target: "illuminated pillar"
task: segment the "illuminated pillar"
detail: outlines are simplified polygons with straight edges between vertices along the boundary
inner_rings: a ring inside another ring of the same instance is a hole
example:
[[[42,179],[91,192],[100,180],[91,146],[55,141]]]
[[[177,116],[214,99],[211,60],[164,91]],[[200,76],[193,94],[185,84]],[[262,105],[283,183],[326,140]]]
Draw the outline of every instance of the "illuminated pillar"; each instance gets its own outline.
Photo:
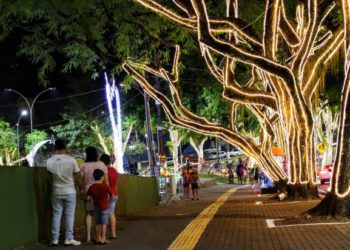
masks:
[[[123,148],[122,137],[122,125],[121,116],[120,95],[119,90],[115,84],[114,78],[111,85],[109,81],[107,75],[105,72],[106,90],[106,95],[108,106],[110,118],[113,134],[113,142],[114,146],[113,150],[116,158],[116,163],[117,169],[119,173],[124,173],[122,146]],[[113,102],[115,99],[116,118],[114,113]]]

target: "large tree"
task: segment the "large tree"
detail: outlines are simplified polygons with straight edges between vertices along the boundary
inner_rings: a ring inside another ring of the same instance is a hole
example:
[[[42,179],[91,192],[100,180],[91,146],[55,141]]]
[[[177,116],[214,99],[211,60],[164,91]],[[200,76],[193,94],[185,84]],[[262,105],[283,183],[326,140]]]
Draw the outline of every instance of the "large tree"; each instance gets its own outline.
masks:
[[[223,87],[222,96],[230,102],[230,127],[199,116],[183,104],[178,64],[180,56],[180,47],[176,46],[173,67],[157,67],[129,60],[124,63],[124,69],[155,99],[161,102],[171,122],[180,126],[205,134],[219,137],[226,141],[239,147],[248,155],[254,158],[263,168],[267,174],[281,189],[287,189],[290,197],[317,197],[315,169],[314,118],[315,107],[313,98],[324,78],[327,65],[339,49],[344,39],[344,28],[335,21],[332,14],[340,9],[333,0],[296,1],[294,18],[286,13],[285,0],[267,0],[265,5],[262,35],[253,32],[250,26],[239,15],[238,0],[227,0],[226,12],[219,16],[208,8],[204,0],[173,0],[173,6],[152,0],[136,0],[141,4],[182,26],[191,30],[197,34],[198,44],[208,68]],[[236,114],[238,105],[245,105],[258,119],[262,128],[259,140],[255,140],[236,131]],[[290,166],[290,176],[286,175],[273,158],[271,149],[274,144],[284,148],[287,153]],[[172,97],[154,88],[147,78],[149,74],[158,76],[168,82]],[[243,85],[236,81],[236,68],[243,64],[251,70],[250,80]],[[240,8],[247,9],[249,4],[242,2]]]
[[[342,0],[338,1],[341,6],[343,19],[344,35],[343,51],[344,49],[344,70],[345,74],[341,98],[341,104],[340,123],[338,135],[338,143],[331,184],[331,190],[321,202],[320,204],[308,212],[314,215],[339,216],[343,216],[350,217],[350,125],[350,105],[349,101],[350,95],[350,42],[350,4],[349,0]]]

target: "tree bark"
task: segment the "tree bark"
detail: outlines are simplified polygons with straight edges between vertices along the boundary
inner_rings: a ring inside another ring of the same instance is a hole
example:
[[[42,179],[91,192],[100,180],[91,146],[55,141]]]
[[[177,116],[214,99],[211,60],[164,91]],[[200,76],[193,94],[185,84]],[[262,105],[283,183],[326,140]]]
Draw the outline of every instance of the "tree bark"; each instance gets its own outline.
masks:
[[[346,198],[342,199],[333,193],[329,192],[323,200],[315,207],[310,210],[305,214],[307,214],[315,216],[320,216],[339,217],[350,217],[350,198],[347,196]]]
[[[278,191],[278,192],[282,192],[287,194],[288,201],[289,200],[305,200],[318,199],[318,193],[317,186],[315,186],[308,184],[299,184],[301,183],[293,184],[289,184],[284,181],[278,181],[274,183],[276,187]]]

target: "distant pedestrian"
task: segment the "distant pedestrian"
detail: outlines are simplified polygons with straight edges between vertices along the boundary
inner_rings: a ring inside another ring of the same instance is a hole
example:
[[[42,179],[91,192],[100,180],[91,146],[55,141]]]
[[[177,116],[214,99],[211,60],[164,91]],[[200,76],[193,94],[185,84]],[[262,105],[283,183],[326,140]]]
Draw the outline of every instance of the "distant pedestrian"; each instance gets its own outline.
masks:
[[[190,175],[186,168],[183,168],[182,177],[183,183],[184,195],[188,200],[189,198],[189,183]]]
[[[115,208],[119,193],[118,190],[118,176],[119,176],[117,171],[111,164],[111,158],[110,156],[106,154],[102,154],[100,157],[100,161],[101,161],[107,166],[108,174],[109,186],[111,190],[112,194],[112,196],[109,203],[109,218],[110,234],[109,238],[111,239],[115,239],[116,237],[116,222],[117,224],[115,213]]]
[[[47,170],[52,176],[52,194],[51,198],[52,208],[52,224],[51,231],[52,235],[51,246],[57,246],[60,232],[60,225],[62,214],[64,212],[65,222],[65,245],[79,245],[82,243],[75,240],[73,236],[73,229],[75,212],[76,202],[76,192],[75,185],[81,186],[80,174],[79,173],[80,170],[76,161],[73,157],[66,155],[66,147],[64,141],[60,139],[55,139],[55,153],[47,162]]]
[[[106,240],[106,234],[108,222],[109,212],[109,201],[112,197],[112,193],[109,186],[104,182],[105,175],[103,171],[99,169],[94,169],[93,176],[96,182],[90,186],[87,193],[87,200],[92,198],[94,206],[94,216],[96,228],[96,244],[106,244],[111,243]]]
[[[239,162],[237,166],[236,167],[236,172],[238,179],[238,180],[240,183],[241,184],[242,184],[242,180],[243,168],[242,161],[243,160],[239,159]]]
[[[242,174],[241,178],[242,180],[242,184],[246,184],[248,174],[248,170],[247,167],[243,166],[242,170]]]
[[[234,174],[232,168],[232,164],[230,164],[232,163],[228,164],[228,176],[229,184],[233,184],[234,183],[233,179],[234,181]]]
[[[190,174],[190,182],[192,193],[192,200],[199,200],[198,195],[199,183],[199,179],[198,172],[195,168]]]
[[[82,165],[80,170],[83,180],[84,190],[81,191],[85,196],[89,188],[95,181],[93,175],[94,170],[99,169],[103,171],[105,175],[104,181],[109,186],[107,167],[102,162],[98,161],[98,153],[95,147],[87,147],[85,151],[86,155],[85,161]],[[85,203],[85,217],[86,237],[86,241],[89,242],[91,241],[92,218],[94,207],[92,200],[87,200],[86,198]]]

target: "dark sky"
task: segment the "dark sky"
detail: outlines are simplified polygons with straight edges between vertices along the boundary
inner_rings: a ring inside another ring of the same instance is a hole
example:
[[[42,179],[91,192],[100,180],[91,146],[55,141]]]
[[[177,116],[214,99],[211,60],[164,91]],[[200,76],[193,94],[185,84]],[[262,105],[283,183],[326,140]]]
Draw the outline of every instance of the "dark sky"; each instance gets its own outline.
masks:
[[[37,94],[50,87],[55,87],[57,90],[47,92],[40,96],[35,103],[33,111],[33,119],[34,127],[41,129],[47,129],[51,125],[39,125],[58,121],[62,119],[60,115],[64,106],[66,106],[71,102],[80,103],[85,103],[84,108],[88,110],[104,102],[104,91],[97,91],[92,93],[77,97],[51,101],[55,99],[91,91],[103,88],[104,82],[100,79],[94,81],[88,76],[77,73],[69,75],[65,75],[58,73],[59,69],[55,72],[49,74],[49,78],[50,86],[40,86],[37,76],[37,67],[26,59],[17,55],[17,49],[19,38],[15,36],[0,44],[0,73],[1,77],[0,84],[0,118],[9,122],[12,126],[16,124],[22,109],[29,109],[23,99],[15,93],[4,90],[10,88],[19,92],[25,96],[31,103]],[[29,129],[29,116],[22,118],[20,125],[24,129]]]

